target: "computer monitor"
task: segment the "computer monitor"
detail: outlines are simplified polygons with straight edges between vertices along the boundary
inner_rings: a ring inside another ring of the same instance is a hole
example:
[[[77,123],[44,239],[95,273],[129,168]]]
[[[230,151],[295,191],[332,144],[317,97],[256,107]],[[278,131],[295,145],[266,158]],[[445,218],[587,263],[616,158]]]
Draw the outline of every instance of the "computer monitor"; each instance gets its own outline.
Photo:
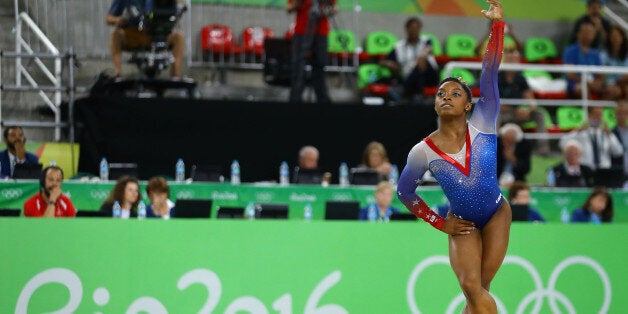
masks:
[[[15,165],[12,178],[17,179],[40,179],[41,173],[43,166],[41,163],[34,164],[30,163],[25,163],[21,164],[17,164]]]
[[[528,221],[529,209],[529,205],[517,204],[511,204],[512,217],[512,221]]]
[[[76,215],[76,217],[87,217],[91,218],[106,217],[111,217],[108,213],[102,212],[95,210],[77,210]]]
[[[596,169],[594,175],[594,186],[603,186],[609,188],[619,188],[623,187],[624,182],[624,178],[622,170],[614,169]]]
[[[418,219],[414,214],[410,213],[394,213],[390,216],[390,220],[393,221],[415,221]]]
[[[257,204],[256,207],[258,214],[259,212],[259,217],[255,218],[264,219],[288,219],[288,212],[289,208],[288,204]]]
[[[3,217],[19,217],[21,213],[21,210],[19,209],[0,209],[0,216]]]
[[[175,209],[174,218],[210,218],[211,214],[211,210],[213,201],[212,199],[178,199],[175,204]]]
[[[213,165],[193,164],[190,171],[190,176],[193,181],[212,182],[220,182],[224,181],[222,174],[222,168],[218,165]]]
[[[352,168],[350,172],[350,183],[353,185],[376,185],[382,180],[382,176],[378,172],[368,169],[356,168]]]
[[[360,206],[358,201],[326,201],[325,208],[325,220],[358,220],[359,216]]]
[[[322,173],[317,169],[306,169],[295,167],[293,178],[294,178],[293,183],[298,184],[311,184],[320,185],[322,180]]]
[[[219,206],[217,209],[216,218],[221,219],[240,219],[244,218],[244,208],[242,207],[231,207]]]
[[[125,175],[133,177],[138,178],[138,163],[109,163],[109,180],[117,180],[121,177]]]

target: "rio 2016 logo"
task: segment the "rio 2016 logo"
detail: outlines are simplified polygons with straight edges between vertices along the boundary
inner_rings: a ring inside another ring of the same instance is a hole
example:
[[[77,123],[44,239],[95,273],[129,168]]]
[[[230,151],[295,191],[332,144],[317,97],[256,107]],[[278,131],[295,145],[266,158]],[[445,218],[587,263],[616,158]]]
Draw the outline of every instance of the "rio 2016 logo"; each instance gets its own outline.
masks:
[[[574,314],[578,312],[574,307],[571,301],[562,293],[555,289],[560,275],[566,268],[575,265],[587,266],[597,273],[602,283],[603,289],[603,299],[598,313],[607,313],[610,307],[612,293],[610,279],[603,267],[596,261],[586,256],[572,256],[567,258],[562,261],[553,269],[546,287],[545,288],[539,273],[532,263],[522,257],[516,256],[506,256],[503,265],[509,264],[518,265],[528,272],[536,289],[525,296],[518,305],[515,313],[540,313],[545,298],[547,298],[551,309],[553,313],[561,313],[557,303],[560,302],[570,314]],[[433,256],[424,260],[415,267],[411,274],[407,285],[406,294],[408,305],[413,314],[417,314],[421,313],[415,297],[415,289],[419,276],[431,266],[441,264],[449,266],[449,258],[446,256]],[[453,314],[456,310],[465,300],[465,296],[461,293],[447,306],[446,314]],[[504,304],[500,300],[498,295],[491,293],[497,304],[499,313],[508,313]],[[527,308],[534,302],[532,309]]]

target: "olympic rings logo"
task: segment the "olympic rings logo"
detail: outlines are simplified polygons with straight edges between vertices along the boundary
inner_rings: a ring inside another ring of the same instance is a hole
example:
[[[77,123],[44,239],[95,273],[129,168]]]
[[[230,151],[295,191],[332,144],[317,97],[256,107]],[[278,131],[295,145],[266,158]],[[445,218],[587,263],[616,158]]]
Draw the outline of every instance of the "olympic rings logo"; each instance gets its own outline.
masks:
[[[522,257],[516,256],[506,256],[503,265],[512,264],[520,266],[529,273],[536,289],[536,290],[526,295],[517,307],[516,313],[539,313],[543,304],[544,297],[547,297],[553,314],[562,312],[558,306],[559,301],[570,314],[575,314],[576,310],[571,301],[562,293],[556,290],[556,284],[561,273],[567,268],[574,265],[578,265],[587,266],[595,272],[596,272],[600,279],[603,287],[603,301],[598,313],[607,313],[610,307],[612,293],[610,279],[603,267],[597,262],[589,257],[585,256],[572,256],[565,259],[558,264],[553,270],[551,274],[546,288],[544,286],[539,273],[532,263]],[[419,275],[427,268],[433,265],[443,264],[449,266],[449,257],[440,255],[442,256],[433,256],[424,260],[414,268],[409,278],[406,291],[407,301],[412,313],[419,314],[421,313],[415,299],[415,288]],[[465,300],[464,296],[461,292],[447,307],[446,314],[452,314]],[[499,313],[508,313],[504,304],[496,295],[491,293],[496,302]],[[528,307],[534,302],[533,309],[529,312]]]
[[[108,196],[109,192],[104,190],[91,190],[90,193],[91,198],[101,200],[101,199],[105,199]]]
[[[181,190],[176,192],[176,198],[179,199],[190,199],[194,198],[194,191],[190,190]]]
[[[23,191],[20,189],[3,189],[2,192],[2,196],[7,199],[16,199],[23,195]]]

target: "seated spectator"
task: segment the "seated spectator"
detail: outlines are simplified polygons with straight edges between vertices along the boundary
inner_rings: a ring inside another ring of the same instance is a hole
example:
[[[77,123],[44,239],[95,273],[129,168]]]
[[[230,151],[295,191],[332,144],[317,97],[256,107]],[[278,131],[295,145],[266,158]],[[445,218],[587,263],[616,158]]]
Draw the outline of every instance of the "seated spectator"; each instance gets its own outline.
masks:
[[[137,217],[137,208],[142,195],[139,192],[139,183],[137,179],[130,176],[124,175],[117,180],[114,188],[110,191],[109,195],[100,208],[99,211],[105,213],[106,215],[113,216],[113,207],[116,200],[121,206],[121,219],[127,219],[131,217]]]
[[[628,40],[624,29],[617,25],[613,25],[608,34],[604,47],[600,53],[602,65],[611,66],[628,67]],[[628,97],[626,90],[628,87],[628,74],[610,73],[606,75],[606,85],[605,98],[615,100]]]
[[[527,183],[520,181],[514,181],[510,186],[508,194],[509,198],[510,205],[523,205],[528,208],[528,212],[527,221],[532,222],[545,222],[545,220],[542,216],[537,209],[530,207],[531,194],[530,187]]]
[[[386,149],[382,143],[376,141],[372,141],[366,146],[362,156],[362,163],[355,168],[360,169],[366,169],[370,170],[375,171],[380,174],[380,180],[388,180],[388,176],[390,175],[392,169],[392,165],[389,161]]]
[[[381,66],[389,69],[400,82],[403,88],[403,98],[406,100],[412,100],[423,95],[423,88],[426,86],[434,86],[438,84],[438,65],[432,51],[432,45],[431,40],[420,36],[423,23],[418,17],[410,17],[405,24],[406,38],[398,41],[394,49],[384,60],[380,61]],[[395,80],[391,83],[398,83]]]
[[[166,181],[163,177],[152,177],[148,182],[146,188],[146,192],[150,202],[146,210],[146,217],[151,218],[160,218],[167,219],[174,217],[175,207],[175,203],[169,199],[170,193],[170,189]]]
[[[375,199],[375,203],[370,204],[360,210],[359,215],[359,220],[366,220],[389,221],[391,215],[396,213],[400,213],[400,210],[396,208],[391,206],[394,194],[394,188],[392,184],[386,181],[381,181],[383,182],[378,183],[374,192]],[[374,209],[375,211],[374,217],[369,217],[369,211]]]
[[[526,181],[526,177],[530,170],[531,158],[531,153],[532,147],[529,141],[523,138],[523,132],[519,126],[513,123],[508,123],[499,128],[499,133],[497,147],[497,173],[500,186],[507,186],[514,181]]]
[[[17,126],[7,126],[3,132],[3,140],[6,146],[6,150],[0,152],[0,178],[8,177],[12,177],[14,168],[16,164],[36,164],[40,162],[37,156],[29,152],[27,152],[25,148],[26,138],[21,127]]]
[[[582,164],[587,166],[594,170],[601,169],[611,169],[611,157],[618,157],[623,155],[623,147],[616,136],[609,129],[603,117],[603,107],[588,107],[588,122],[585,122],[581,128],[572,131],[562,136],[559,142],[559,147],[564,148],[567,141],[574,139],[579,143],[582,151],[580,160]]]
[[[578,32],[580,27],[583,23],[591,23],[594,27],[594,39],[592,43],[592,47],[597,48],[601,48],[611,27],[610,21],[604,17],[602,15],[603,4],[604,0],[587,0],[586,13],[576,20],[572,33],[570,43],[577,41]]]
[[[571,215],[571,222],[581,222],[604,223],[608,223],[612,222],[614,213],[612,196],[605,188],[597,187],[592,192],[585,201],[582,207],[574,210]]]
[[[579,142],[573,139],[565,142],[563,149],[563,155],[564,161],[557,165],[551,168],[555,178],[555,187],[592,187],[594,183],[594,172],[590,167],[581,164],[580,159],[582,154]]]
[[[599,66],[602,64],[599,50],[592,46],[595,38],[595,26],[590,22],[583,22],[579,25],[576,42],[565,48],[562,58],[564,64]],[[567,85],[567,93],[570,97],[577,98],[581,98],[583,86],[581,86],[581,74],[576,72],[566,73]],[[587,88],[591,94],[603,95],[604,89],[604,75],[598,74],[593,74],[591,78],[587,79]]]
[[[39,185],[39,192],[24,202],[24,216],[29,217],[76,217],[76,209],[68,197],[64,195],[61,188],[63,179],[63,172],[61,168],[57,166],[48,166],[42,170]]]

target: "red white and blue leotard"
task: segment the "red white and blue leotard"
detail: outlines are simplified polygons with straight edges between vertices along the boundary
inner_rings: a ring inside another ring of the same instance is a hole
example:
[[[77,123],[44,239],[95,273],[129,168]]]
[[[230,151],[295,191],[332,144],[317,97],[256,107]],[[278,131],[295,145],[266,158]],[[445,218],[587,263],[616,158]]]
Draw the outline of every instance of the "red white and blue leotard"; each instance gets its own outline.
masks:
[[[416,192],[426,171],[430,171],[442,188],[449,201],[452,213],[463,219],[473,221],[476,227],[481,229],[487,223],[503,202],[503,197],[499,188],[496,167],[497,136],[496,131],[496,123],[499,111],[498,70],[502,55],[504,22],[493,22],[490,37],[483,60],[483,68],[480,79],[480,97],[468,122],[466,140],[460,152],[453,154],[443,153],[428,137],[412,148],[408,156],[407,163],[400,177],[398,187],[398,197],[409,210],[438,229],[442,228],[444,219],[432,211]]]

